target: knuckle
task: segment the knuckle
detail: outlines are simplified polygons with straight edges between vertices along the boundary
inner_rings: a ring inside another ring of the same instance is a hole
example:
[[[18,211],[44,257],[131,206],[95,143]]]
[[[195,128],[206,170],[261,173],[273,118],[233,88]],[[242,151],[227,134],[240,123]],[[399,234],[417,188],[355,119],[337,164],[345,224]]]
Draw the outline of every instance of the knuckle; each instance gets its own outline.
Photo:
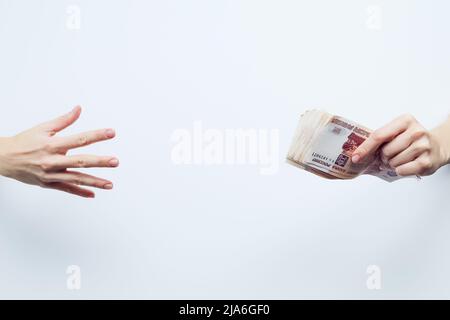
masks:
[[[43,145],[43,150],[49,153],[53,152],[54,148],[52,144],[48,142]]]
[[[50,177],[47,173],[44,173],[40,175],[39,179],[42,184],[46,185],[51,182],[51,178]]]
[[[390,149],[388,145],[387,145],[381,148],[381,156],[385,159],[386,159],[390,158],[391,154]]]
[[[52,137],[56,135],[57,133],[57,131],[53,129],[50,129],[48,132],[49,136]]]
[[[415,117],[411,114],[407,113],[409,114],[405,114],[401,116],[401,119],[404,121],[408,123],[412,123],[417,121]]]
[[[88,144],[88,140],[87,136],[83,135],[79,137],[78,140],[78,145],[81,146],[86,146]]]
[[[395,161],[391,160],[390,161],[389,159],[388,164],[391,168],[395,168]]]
[[[421,140],[414,144],[413,149],[414,152],[417,153],[421,153],[429,151],[431,149],[431,145],[429,141],[427,140]]]
[[[420,147],[422,152],[423,151],[430,151],[431,149],[431,144],[429,140],[425,140],[423,142],[422,140]]]
[[[86,161],[83,159],[78,159],[76,162],[77,167],[80,168],[85,168],[86,166]]]
[[[39,165],[40,169],[45,172],[49,171],[54,167],[54,163],[51,160],[45,159],[41,161]]]
[[[391,168],[395,169],[400,166],[399,162],[394,160],[390,160],[388,163]]]
[[[383,141],[384,136],[382,132],[383,131],[377,130],[375,131],[374,131],[372,135],[372,139],[376,142],[380,142]]]
[[[72,173],[70,179],[73,184],[77,185],[81,185],[83,184],[83,180],[81,176],[79,175],[81,174],[76,173]]]
[[[417,140],[428,136],[428,132],[425,128],[419,127],[413,132],[412,136],[413,140]]]
[[[424,147],[425,151],[431,151],[432,149],[432,145],[430,141],[431,140],[426,140],[424,143]]]
[[[424,158],[419,161],[419,165],[422,170],[426,171],[432,168],[433,165],[431,160],[427,157],[425,158]]]

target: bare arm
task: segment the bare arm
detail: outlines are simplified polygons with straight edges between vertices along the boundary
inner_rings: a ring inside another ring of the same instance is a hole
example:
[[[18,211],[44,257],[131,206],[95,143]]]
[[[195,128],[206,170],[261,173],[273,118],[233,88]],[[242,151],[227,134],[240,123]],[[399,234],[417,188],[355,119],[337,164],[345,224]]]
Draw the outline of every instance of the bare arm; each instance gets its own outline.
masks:
[[[113,188],[112,182],[104,179],[68,169],[72,168],[117,167],[120,162],[115,157],[91,155],[67,155],[69,150],[85,146],[102,141],[111,139],[115,137],[115,132],[111,129],[104,129],[63,137],[57,136],[58,133],[77,121],[81,113],[81,107],[76,107],[69,113],[53,120],[39,125],[12,137],[0,138],[0,175],[7,177],[29,184],[63,191],[80,196],[90,198],[95,196],[94,192],[81,186],[95,187],[108,190]]]

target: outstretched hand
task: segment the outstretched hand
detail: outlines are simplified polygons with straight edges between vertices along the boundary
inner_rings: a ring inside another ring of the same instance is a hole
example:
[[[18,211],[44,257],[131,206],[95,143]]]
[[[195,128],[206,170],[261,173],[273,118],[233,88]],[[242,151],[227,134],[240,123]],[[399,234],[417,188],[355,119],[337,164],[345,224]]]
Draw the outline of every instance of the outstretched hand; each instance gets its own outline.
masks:
[[[117,158],[110,156],[84,155],[67,155],[69,150],[82,147],[102,141],[111,139],[115,137],[115,131],[111,129],[104,129],[81,133],[72,136],[62,137],[57,134],[77,121],[81,113],[81,107],[77,106],[70,112],[51,121],[39,125],[12,137],[0,138],[0,174],[7,177],[12,178],[25,183],[58,190],[66,192],[83,197],[91,198],[95,196],[94,192],[81,186],[95,187],[108,190],[113,188],[112,182],[104,179],[68,169],[75,168],[116,167],[120,164]]]

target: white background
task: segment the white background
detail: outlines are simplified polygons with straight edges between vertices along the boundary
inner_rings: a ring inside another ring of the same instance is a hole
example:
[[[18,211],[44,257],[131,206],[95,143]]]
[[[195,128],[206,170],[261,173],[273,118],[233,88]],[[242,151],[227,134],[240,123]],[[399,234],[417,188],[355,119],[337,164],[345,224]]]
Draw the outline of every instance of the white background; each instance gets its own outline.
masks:
[[[93,201],[0,179],[0,298],[286,298],[450,298],[450,207],[449,202],[450,170],[446,168],[419,183],[411,178],[391,184],[370,176],[351,181],[327,181],[283,163],[299,115],[307,108],[318,107],[375,128],[405,112],[414,114],[429,129],[443,120],[450,110],[449,1],[350,1],[174,0],[170,1],[0,0],[0,135],[7,136],[68,111],[77,103],[85,107],[81,120],[65,134],[103,127],[115,127],[119,137],[82,151],[119,156],[122,166],[116,170],[90,170],[116,182],[114,192],[99,191]],[[279,129],[279,172],[271,176],[260,175],[258,166],[175,166],[171,160],[171,133],[180,128],[191,129],[197,119],[207,128],[234,128]],[[82,275],[81,291],[66,289],[66,267],[79,264]],[[382,271],[382,290],[367,290],[368,265],[378,265]],[[81,30],[67,27],[69,4],[81,8]],[[370,5],[382,10],[374,27]]]

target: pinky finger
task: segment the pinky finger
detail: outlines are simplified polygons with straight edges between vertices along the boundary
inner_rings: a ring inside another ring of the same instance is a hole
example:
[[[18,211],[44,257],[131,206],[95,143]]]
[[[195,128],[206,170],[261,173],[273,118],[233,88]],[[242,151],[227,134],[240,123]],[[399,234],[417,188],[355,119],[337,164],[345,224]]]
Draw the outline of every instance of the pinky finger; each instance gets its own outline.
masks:
[[[428,162],[425,157],[421,156],[422,157],[419,157],[415,160],[397,167],[396,169],[396,173],[400,176],[412,176],[414,175],[418,176],[422,176],[427,174],[431,168],[431,167],[428,163]]]
[[[53,189],[65,192],[86,198],[94,198],[96,194],[92,191],[88,189],[82,188],[75,185],[69,183],[59,182],[51,182],[53,183],[49,183],[44,186],[46,188]]]

